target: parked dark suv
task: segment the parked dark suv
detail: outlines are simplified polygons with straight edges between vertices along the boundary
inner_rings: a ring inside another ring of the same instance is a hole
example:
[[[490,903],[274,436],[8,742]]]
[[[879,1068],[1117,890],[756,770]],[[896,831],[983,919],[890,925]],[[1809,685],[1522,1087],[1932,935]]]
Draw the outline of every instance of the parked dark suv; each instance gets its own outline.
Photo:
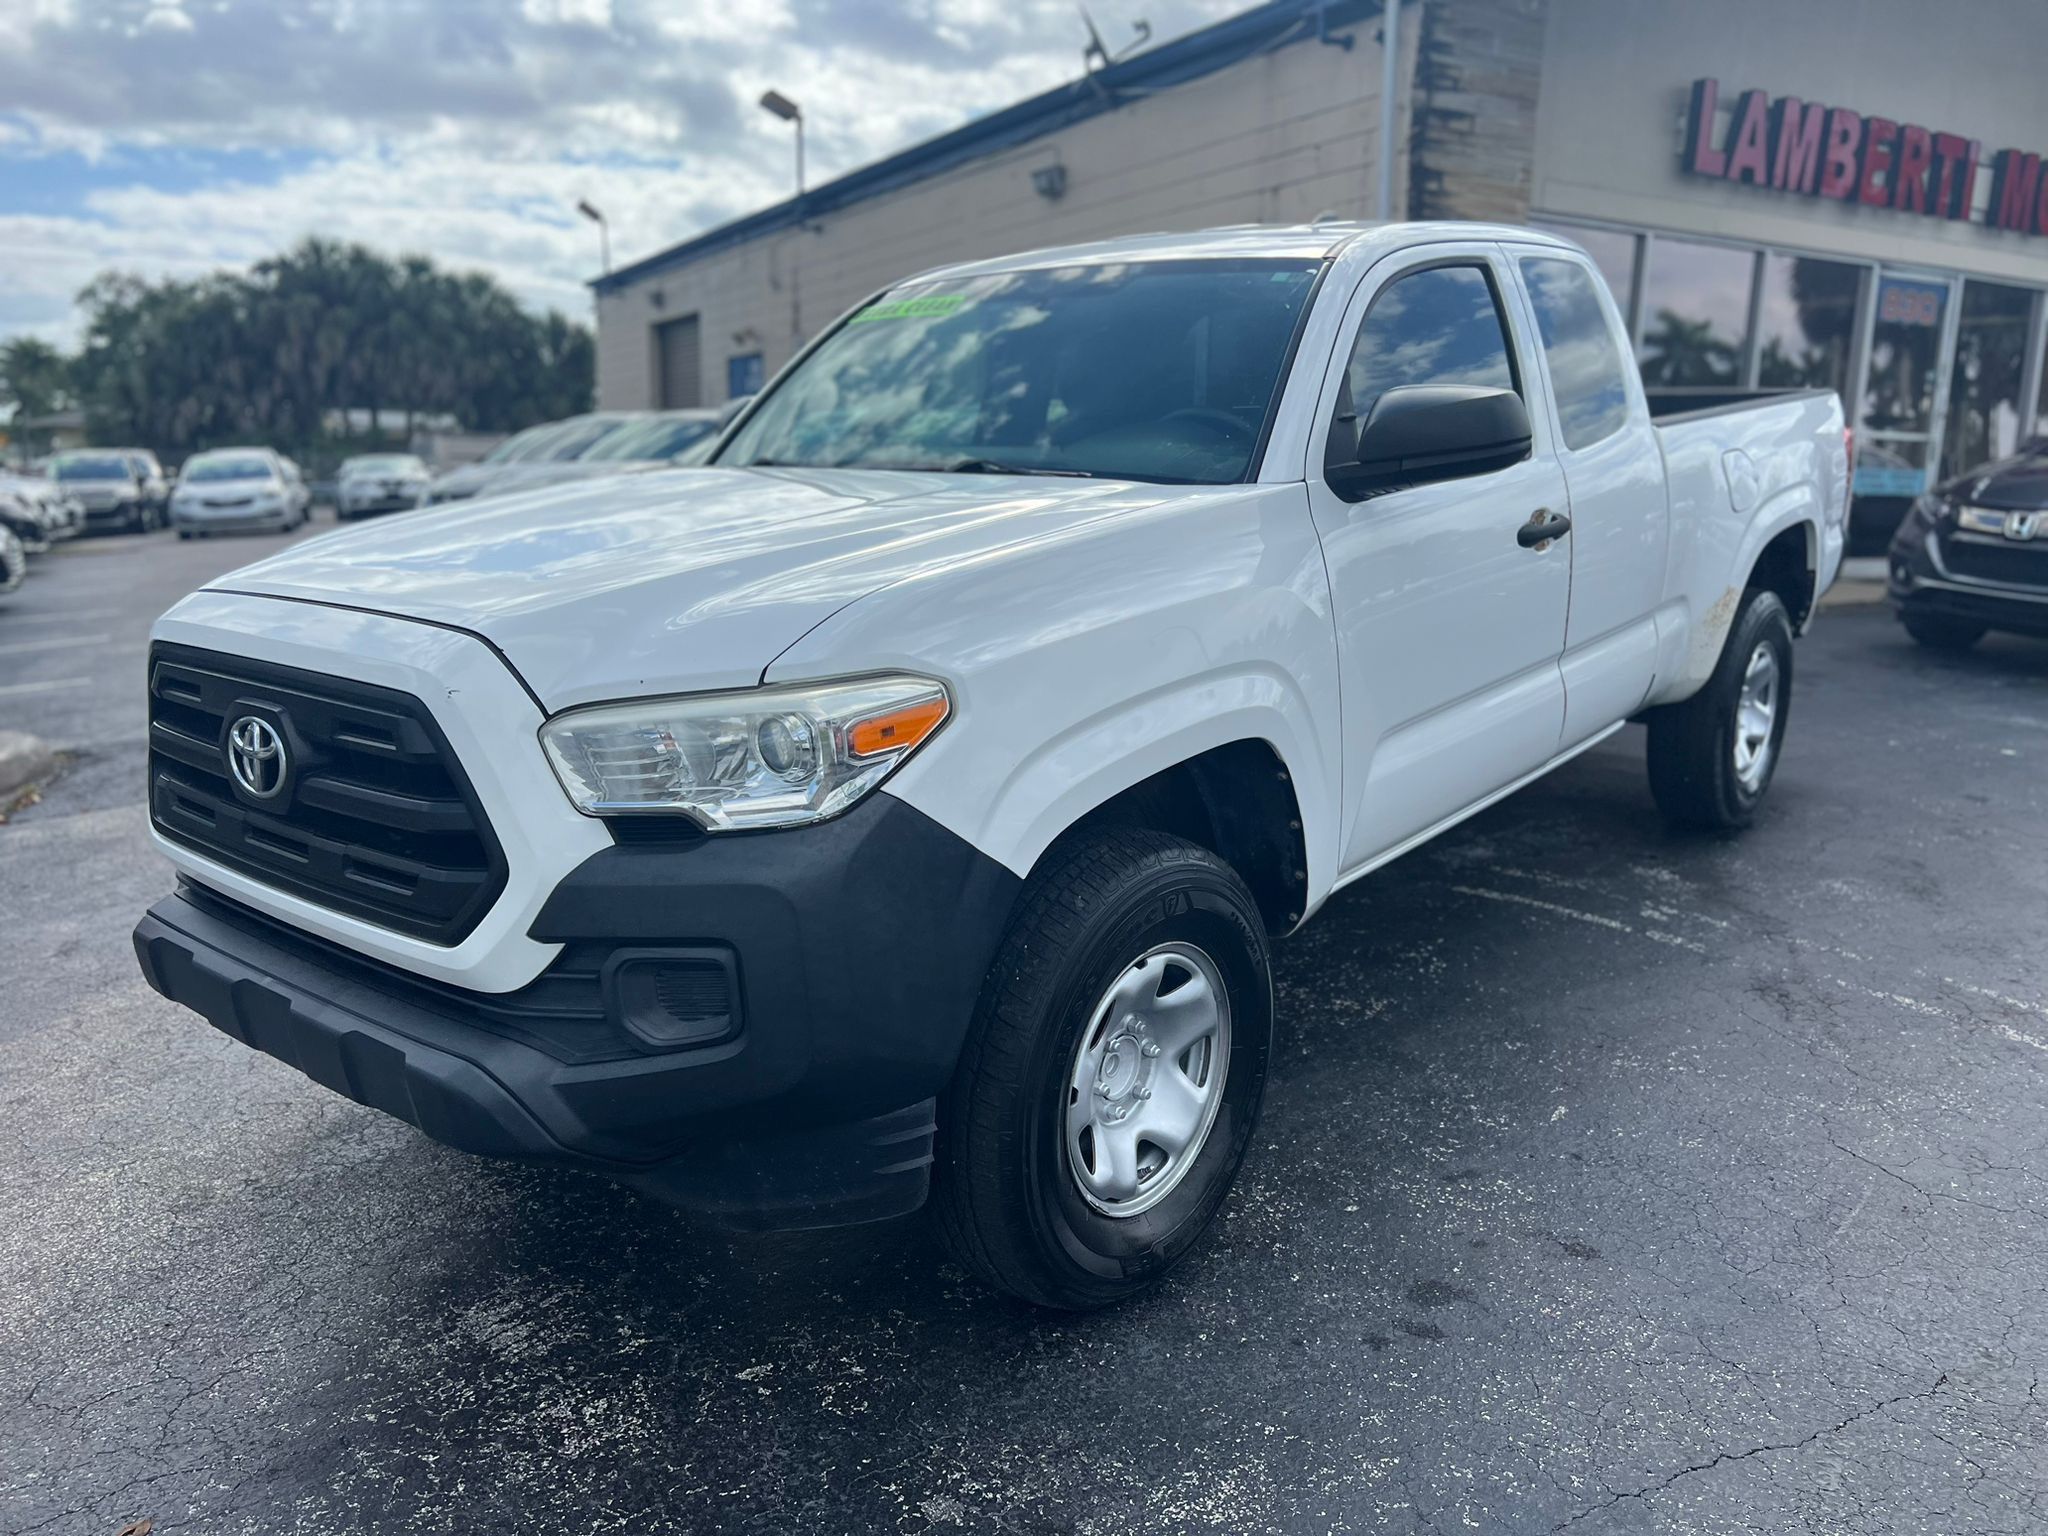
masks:
[[[2027,441],[2013,457],[1973,469],[1918,499],[1901,524],[1889,551],[1889,592],[1902,623],[1916,641],[1939,650],[1966,650],[1992,629],[2048,638],[2048,436]]]

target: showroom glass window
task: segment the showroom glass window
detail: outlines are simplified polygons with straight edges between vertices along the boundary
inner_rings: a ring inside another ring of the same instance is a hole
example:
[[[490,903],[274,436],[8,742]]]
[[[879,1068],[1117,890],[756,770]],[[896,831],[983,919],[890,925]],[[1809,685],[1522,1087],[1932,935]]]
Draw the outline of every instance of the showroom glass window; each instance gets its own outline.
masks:
[[[1651,241],[1645,270],[1640,337],[1640,361],[1645,384],[1665,388],[1728,388],[1741,384],[1747,345],[1750,299],[1755,259],[1752,251],[1660,237]]]
[[[2048,348],[2044,348],[2039,389],[2031,432],[2033,437],[2048,443]]]
[[[1759,354],[1757,383],[1764,388],[1832,388],[1848,397],[1851,359],[1864,267],[1856,264],[1772,253],[1763,259],[1758,307]]]
[[[2021,392],[2026,364],[2034,295],[2031,290],[1972,279],[1965,282],[1952,360],[1940,469],[1943,478],[2010,455],[2022,438]]]
[[[1517,389],[1505,328],[1491,280],[1480,265],[1452,265],[1424,269],[1395,279],[1375,297],[1350,354],[1346,376],[1352,409],[1362,423],[1381,394],[1392,388],[1415,385],[1461,385]]]
[[[1524,258],[1520,266],[1529,291],[1554,392],[1564,441],[1569,449],[1584,449],[1618,431],[1626,422],[1628,407],[1625,363],[1590,273],[1575,262],[1554,258]]]

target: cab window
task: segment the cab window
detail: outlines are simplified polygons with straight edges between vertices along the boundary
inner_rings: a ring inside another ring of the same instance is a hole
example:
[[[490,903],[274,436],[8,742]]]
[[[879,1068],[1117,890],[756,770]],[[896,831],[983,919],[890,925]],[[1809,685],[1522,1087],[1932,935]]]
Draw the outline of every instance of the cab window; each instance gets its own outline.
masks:
[[[1393,388],[1417,385],[1459,385],[1518,390],[1510,345],[1495,287],[1483,264],[1431,266],[1396,278],[1375,297],[1352,347],[1327,448],[1327,463],[1354,457],[1358,428],[1369,416],[1380,395]]]
[[[1563,258],[1523,258],[1520,269],[1529,293],[1554,394],[1563,441],[1572,450],[1584,449],[1618,432],[1627,420],[1629,398],[1623,359],[1590,273],[1577,263]]]

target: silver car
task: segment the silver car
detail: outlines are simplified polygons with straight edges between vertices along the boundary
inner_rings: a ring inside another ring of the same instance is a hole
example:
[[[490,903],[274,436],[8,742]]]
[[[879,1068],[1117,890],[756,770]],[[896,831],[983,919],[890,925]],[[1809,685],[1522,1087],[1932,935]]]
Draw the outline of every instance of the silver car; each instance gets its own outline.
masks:
[[[286,531],[303,526],[310,516],[310,493],[293,461],[265,448],[235,448],[206,451],[186,461],[171,499],[171,520],[181,539],[213,533],[244,531]]]
[[[418,508],[428,501],[431,477],[423,461],[413,454],[378,454],[352,457],[344,461],[339,470],[335,498],[338,520],[346,521],[375,513]]]
[[[27,551],[34,554],[48,548],[51,543],[72,537],[84,529],[86,515],[81,503],[61,486],[38,476],[0,472],[0,523],[11,528]]]
[[[578,458],[607,435],[630,422],[644,420],[648,413],[615,411],[590,413],[530,428],[502,442],[481,460],[452,470],[433,482],[430,499],[436,503],[466,499],[487,492],[495,492],[529,483],[549,483],[549,468]]]
[[[95,530],[122,529],[143,533],[158,525],[151,494],[138,464],[126,449],[90,449],[67,452],[54,457],[48,468],[49,480],[82,505],[87,526]]]

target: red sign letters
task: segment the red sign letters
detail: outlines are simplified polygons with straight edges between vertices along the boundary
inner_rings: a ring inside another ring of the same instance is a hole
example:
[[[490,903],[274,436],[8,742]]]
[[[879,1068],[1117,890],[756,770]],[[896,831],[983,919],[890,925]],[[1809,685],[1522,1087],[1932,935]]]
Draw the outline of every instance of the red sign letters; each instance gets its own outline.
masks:
[[[1760,90],[1744,90],[1734,100],[1725,131],[1719,129],[1720,87],[1717,79],[1701,77],[1692,84],[1682,164],[1692,174],[1829,199],[1959,221],[1972,219],[1983,149],[1981,141],[1789,96],[1772,99]],[[2040,155],[2004,148],[1993,159],[1989,199],[1980,216],[1988,227],[2032,235],[2048,235],[2048,184]]]

